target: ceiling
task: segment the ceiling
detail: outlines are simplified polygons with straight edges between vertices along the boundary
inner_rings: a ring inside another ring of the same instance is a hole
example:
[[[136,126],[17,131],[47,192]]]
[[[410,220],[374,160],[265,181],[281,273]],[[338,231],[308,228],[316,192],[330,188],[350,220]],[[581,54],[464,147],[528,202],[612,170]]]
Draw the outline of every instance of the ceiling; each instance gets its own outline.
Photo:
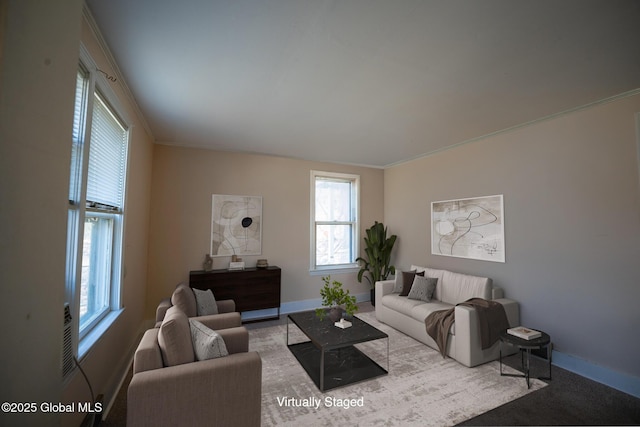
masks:
[[[157,143],[273,155],[303,159],[384,167],[412,159],[503,130],[640,88],[640,1],[588,0],[266,0],[86,0],[90,10]]]

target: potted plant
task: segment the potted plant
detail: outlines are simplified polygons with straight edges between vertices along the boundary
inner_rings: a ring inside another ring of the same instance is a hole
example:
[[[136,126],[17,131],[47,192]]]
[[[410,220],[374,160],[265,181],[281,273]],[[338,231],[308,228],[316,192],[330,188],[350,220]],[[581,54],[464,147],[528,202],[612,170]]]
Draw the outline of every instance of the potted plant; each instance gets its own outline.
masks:
[[[397,237],[395,234],[387,238],[387,229],[383,224],[375,221],[374,225],[366,230],[366,237],[364,238],[366,259],[360,256],[356,260],[361,267],[357,277],[358,281],[362,283],[362,278],[365,272],[369,274],[365,277],[369,282],[371,286],[371,302],[375,307],[375,282],[382,280],[386,280],[390,274],[395,274],[395,267],[390,265],[391,253]]]
[[[350,295],[350,291],[342,288],[342,283],[335,280],[331,282],[331,276],[322,277],[324,285],[320,292],[322,299],[322,303],[324,307],[330,307],[329,314],[330,319],[334,322],[338,321],[342,316],[342,309],[351,317],[358,309],[356,302],[356,297]],[[316,314],[320,319],[324,319],[327,309],[321,308],[316,309]]]

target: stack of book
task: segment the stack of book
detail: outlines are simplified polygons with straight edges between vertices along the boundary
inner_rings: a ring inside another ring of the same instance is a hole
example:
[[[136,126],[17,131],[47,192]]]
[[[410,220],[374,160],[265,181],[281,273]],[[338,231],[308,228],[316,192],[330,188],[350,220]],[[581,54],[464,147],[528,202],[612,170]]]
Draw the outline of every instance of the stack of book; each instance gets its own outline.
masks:
[[[542,333],[539,331],[524,327],[521,326],[513,328],[507,329],[507,333],[509,334],[525,340],[530,340],[541,337]]]

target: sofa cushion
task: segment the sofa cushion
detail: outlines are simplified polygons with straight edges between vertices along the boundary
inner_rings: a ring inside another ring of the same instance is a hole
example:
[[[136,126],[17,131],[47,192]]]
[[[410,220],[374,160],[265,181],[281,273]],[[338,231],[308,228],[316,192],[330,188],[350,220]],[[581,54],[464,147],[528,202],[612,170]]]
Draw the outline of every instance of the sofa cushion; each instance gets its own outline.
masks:
[[[409,299],[420,300],[427,302],[431,302],[435,291],[438,279],[434,278],[429,278],[417,275],[416,275],[412,286],[410,291],[407,296]]]
[[[492,284],[491,279],[480,277],[461,274],[448,271],[444,271],[442,279],[439,283],[441,300],[450,304],[457,304],[465,301],[471,298],[481,298],[489,300],[492,298],[491,292]]]
[[[428,303],[424,303],[417,305],[411,309],[411,317],[417,320],[423,324],[428,315],[436,311],[444,310],[448,310],[454,307],[454,306],[445,302],[433,300]],[[456,325],[454,321],[449,332],[451,335],[455,335]]]
[[[420,300],[412,300],[397,294],[388,294],[382,297],[382,304],[392,310],[397,311],[408,316],[411,316],[411,311],[416,305],[427,304]]]
[[[194,362],[195,359],[193,349],[189,324],[186,314],[177,307],[173,305],[166,313],[158,333],[158,343],[161,351],[163,362],[165,366],[172,366]]]
[[[424,276],[424,272],[409,271],[407,272],[402,272],[401,276],[402,278],[402,288],[399,296],[407,296],[409,293],[413,284],[415,276]]]
[[[223,338],[215,331],[207,327],[199,321],[190,318],[189,321],[192,342],[196,360],[206,360],[221,357],[228,356],[228,352]]]
[[[210,289],[206,290],[203,290],[192,288],[195,297],[197,309],[197,316],[202,316],[218,314],[219,313],[217,304],[213,293]]]
[[[187,317],[193,317],[197,316],[197,307],[194,293],[190,287],[184,283],[180,283],[176,288],[173,293],[171,297],[171,303],[185,313]]]

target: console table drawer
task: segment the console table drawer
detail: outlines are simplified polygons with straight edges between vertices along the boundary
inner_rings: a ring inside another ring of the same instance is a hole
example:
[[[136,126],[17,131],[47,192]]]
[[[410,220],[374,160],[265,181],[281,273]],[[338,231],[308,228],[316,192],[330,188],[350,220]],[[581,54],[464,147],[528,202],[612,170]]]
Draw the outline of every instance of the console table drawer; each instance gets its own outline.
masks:
[[[253,268],[237,271],[222,270],[202,271],[191,271],[189,284],[193,288],[205,290],[210,288],[217,300],[231,299],[235,301],[237,310],[241,312],[262,309],[277,308],[279,313],[281,298],[281,269],[275,266],[265,268]]]

